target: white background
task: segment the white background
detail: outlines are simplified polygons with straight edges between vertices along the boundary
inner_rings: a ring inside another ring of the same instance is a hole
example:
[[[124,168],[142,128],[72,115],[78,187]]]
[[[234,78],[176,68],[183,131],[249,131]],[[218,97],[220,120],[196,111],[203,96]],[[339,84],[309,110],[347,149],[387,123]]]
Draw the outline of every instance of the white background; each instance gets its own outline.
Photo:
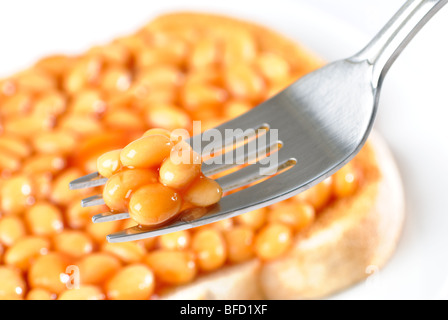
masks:
[[[381,273],[380,289],[373,293],[367,291],[360,285],[337,296],[342,299],[383,298],[397,299],[448,298],[448,254],[445,247],[448,243],[448,212],[447,208],[448,192],[448,123],[448,4],[420,32],[408,46],[392,67],[385,80],[376,123],[376,127],[389,143],[402,173],[407,199],[407,218],[403,234],[398,249],[391,262]],[[56,52],[81,52],[93,45],[133,31],[159,12],[159,7],[204,9],[213,3],[214,8],[222,8],[225,13],[237,13],[244,17],[261,17],[261,22],[277,21],[273,25],[286,33],[294,33],[282,15],[290,17],[302,7],[307,10],[313,7],[324,15],[329,15],[324,19],[310,19],[308,33],[312,33],[313,29],[324,28],[334,29],[337,34],[330,38],[307,38],[311,46],[318,51],[322,49],[324,57],[330,59],[343,58],[355,53],[352,48],[361,48],[387,21],[404,1],[400,0],[338,0],[208,1],[199,0],[185,1],[166,0],[161,4],[154,1],[96,1],[17,0],[0,2],[0,78],[31,64],[39,57]],[[349,33],[352,46],[341,45]]]

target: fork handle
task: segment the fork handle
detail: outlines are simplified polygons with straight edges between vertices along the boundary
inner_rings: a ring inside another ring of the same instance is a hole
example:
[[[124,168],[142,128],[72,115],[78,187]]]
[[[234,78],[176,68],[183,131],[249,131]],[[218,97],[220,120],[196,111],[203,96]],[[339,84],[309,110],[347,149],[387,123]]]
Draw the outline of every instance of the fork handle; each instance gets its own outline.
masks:
[[[389,21],[373,39],[363,49],[348,60],[355,62],[368,61],[373,67],[373,79],[372,83],[376,88],[383,79],[392,64],[406,46],[415,35],[436,12],[446,4],[448,0],[408,0]]]

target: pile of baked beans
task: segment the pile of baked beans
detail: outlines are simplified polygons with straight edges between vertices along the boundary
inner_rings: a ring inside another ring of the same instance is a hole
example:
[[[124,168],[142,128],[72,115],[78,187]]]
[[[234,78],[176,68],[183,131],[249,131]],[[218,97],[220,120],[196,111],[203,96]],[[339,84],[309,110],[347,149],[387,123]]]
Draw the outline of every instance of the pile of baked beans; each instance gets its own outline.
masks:
[[[138,241],[111,244],[106,241],[106,235],[137,224],[132,219],[95,224],[91,222],[91,216],[109,210],[104,206],[81,208],[80,199],[103,192],[101,188],[82,190],[68,190],[69,181],[96,170],[97,159],[106,152],[122,148],[152,128],[191,130],[192,120],[201,120],[204,130],[244,113],[315,67],[304,63],[293,64],[274,46],[266,45],[263,35],[243,26],[212,19],[202,24],[151,23],[135,33],[93,48],[78,56],[57,55],[44,58],[28,69],[0,81],[0,299],[156,299],[171,287],[189,283],[202,274],[255,258],[265,261],[280,257],[292,244],[294,235],[308,227],[323,208],[335,199],[352,195],[360,183],[360,173],[355,164],[350,163],[332,177],[301,194],[283,202],[210,225]],[[68,281],[75,273],[69,270],[78,270],[80,288],[69,288]]]
[[[216,181],[202,174],[201,169],[202,161],[201,156],[192,149],[188,143],[179,139],[170,131],[162,128],[153,128],[145,132],[142,137],[130,143],[122,149],[114,150],[105,153],[98,158],[98,173],[102,176],[108,178],[103,190],[103,198],[105,203],[112,212],[129,212],[130,217],[141,226],[149,226],[160,225],[172,221],[184,212],[198,208],[207,207],[217,203],[222,197],[222,189]]]

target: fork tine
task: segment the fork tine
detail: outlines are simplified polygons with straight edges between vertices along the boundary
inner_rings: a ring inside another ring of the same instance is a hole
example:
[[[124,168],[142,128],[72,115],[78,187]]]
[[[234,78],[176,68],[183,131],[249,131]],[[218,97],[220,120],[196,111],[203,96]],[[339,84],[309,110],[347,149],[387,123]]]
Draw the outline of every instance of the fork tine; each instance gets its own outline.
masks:
[[[234,144],[234,139],[243,136],[237,134],[233,136],[226,134],[226,130],[241,130],[244,132],[251,129],[256,131],[265,128],[269,128],[269,126],[266,122],[266,120],[271,118],[270,114],[272,113],[272,106],[266,105],[263,103],[251,110],[212,129],[220,132],[222,139],[214,140],[206,145],[208,146],[206,147],[215,149],[216,151]],[[202,133],[192,137],[187,140],[194,150],[202,155],[202,150],[200,149],[201,141],[210,141],[209,139],[205,138],[210,131],[211,130],[207,130]]]
[[[284,172],[267,180],[255,185],[224,197],[221,200],[217,205],[211,207],[207,213],[198,219],[186,221],[181,219],[169,225],[152,229],[146,229],[138,227],[132,227],[107,235],[107,241],[113,243],[138,240],[183,230],[208,224],[224,219],[230,218],[238,215],[270,204],[274,202],[288,198],[291,194],[292,188],[296,187],[295,193],[299,192],[310,185],[318,182],[310,181],[298,188],[296,182],[292,179],[288,179],[286,184],[283,177],[290,174]],[[287,171],[294,171],[294,167]]]
[[[145,233],[136,226],[133,226],[108,235],[107,234],[106,238],[109,243],[114,243],[131,241],[140,240],[146,238]]]
[[[269,153],[276,152],[281,147],[281,143],[277,138],[275,141],[271,141],[271,134],[269,130],[264,135],[237,148],[204,161],[202,167],[202,172],[206,175],[212,175],[242,164],[249,163],[253,163]]]
[[[102,177],[98,172],[94,172],[81,177],[74,180],[69,183],[69,188],[72,190],[100,186],[106,183],[107,182],[107,178]]]
[[[215,180],[220,185],[224,192],[233,190],[247,185],[258,180],[262,179],[279,171],[294,164],[290,159],[276,159],[278,164],[272,167],[268,167],[264,164],[260,162],[244,167],[236,171]],[[263,160],[269,161],[273,157],[268,157]]]
[[[118,220],[128,219],[130,217],[129,213],[118,213],[107,212],[99,214],[93,216],[92,218],[92,222],[94,223],[107,222]]]
[[[101,205],[105,204],[101,194],[99,194],[81,200],[81,206],[84,207],[88,207],[97,205]]]
[[[143,228],[139,226],[135,226],[127,228],[111,234],[107,235],[107,241],[111,243],[125,242],[130,241],[139,240],[164,234],[165,233],[178,231],[193,227],[191,224],[180,221],[172,224],[168,226],[160,228],[148,229]]]

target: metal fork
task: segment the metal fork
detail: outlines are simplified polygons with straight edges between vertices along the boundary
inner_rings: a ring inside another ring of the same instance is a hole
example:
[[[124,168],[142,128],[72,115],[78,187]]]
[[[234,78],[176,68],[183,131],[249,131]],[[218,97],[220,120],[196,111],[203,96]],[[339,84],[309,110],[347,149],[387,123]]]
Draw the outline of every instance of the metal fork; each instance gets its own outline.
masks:
[[[283,200],[301,192],[324,180],[352,159],[364,144],[370,133],[376,114],[381,85],[388,70],[400,53],[417,32],[448,0],[408,0],[375,37],[360,52],[349,58],[331,63],[303,77],[275,96],[239,117],[215,128],[225,137],[226,129],[256,130],[260,128],[268,128],[264,141],[278,132],[278,140],[274,139],[271,145],[260,143],[269,153],[264,163],[270,160],[278,165],[274,169],[285,171],[270,177],[261,182],[223,197],[218,204],[206,209],[206,213],[198,218],[189,219],[181,218],[169,224],[154,228],[132,227],[106,236],[109,242],[119,242],[136,240],[208,224],[232,217]],[[260,179],[267,178],[259,171],[265,167],[261,160],[217,179],[223,190],[228,191],[247,185]],[[107,179],[93,173],[70,182],[70,189],[76,189],[103,185]],[[129,213],[113,213],[107,212],[93,217],[95,223],[129,218]],[[232,166],[228,164],[204,163],[202,167],[204,174],[209,175],[220,172]],[[101,194],[81,200],[83,206],[103,204]],[[244,153],[233,152],[232,160],[247,160],[253,156],[246,150],[239,149]],[[205,138],[204,133],[188,140],[195,151],[200,152],[194,142]],[[216,147],[232,145],[235,139],[216,141]],[[256,136],[251,139],[261,140],[262,136]]]

